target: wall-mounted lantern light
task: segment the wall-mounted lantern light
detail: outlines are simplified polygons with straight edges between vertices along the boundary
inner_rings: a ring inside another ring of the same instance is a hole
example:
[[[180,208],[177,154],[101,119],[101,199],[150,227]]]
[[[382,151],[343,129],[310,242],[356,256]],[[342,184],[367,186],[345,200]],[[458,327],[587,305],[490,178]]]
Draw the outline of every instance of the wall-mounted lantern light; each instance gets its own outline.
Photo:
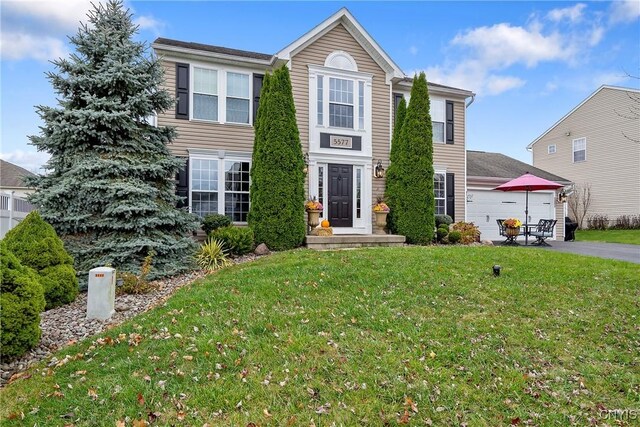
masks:
[[[303,171],[306,175],[308,173],[309,159],[309,154],[305,152],[303,157],[304,165]]]
[[[385,175],[385,170],[383,166],[382,165],[382,161],[380,160],[379,159],[375,167],[374,168],[374,177],[377,178],[383,178]]]
[[[558,195],[558,202],[561,203],[566,203],[567,201],[567,195],[565,191],[563,189]]]

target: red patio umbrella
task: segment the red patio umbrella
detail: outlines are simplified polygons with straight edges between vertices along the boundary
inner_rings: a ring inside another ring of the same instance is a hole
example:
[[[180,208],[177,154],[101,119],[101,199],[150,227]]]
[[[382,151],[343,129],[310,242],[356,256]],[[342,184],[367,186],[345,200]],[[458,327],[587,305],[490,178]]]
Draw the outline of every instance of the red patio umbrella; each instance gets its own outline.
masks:
[[[558,189],[564,187],[564,185],[538,177],[527,172],[523,175],[507,182],[495,188],[494,190],[509,191],[526,191],[525,219],[525,223],[528,223],[528,192],[531,191]],[[528,242],[528,234],[525,234],[525,246]]]

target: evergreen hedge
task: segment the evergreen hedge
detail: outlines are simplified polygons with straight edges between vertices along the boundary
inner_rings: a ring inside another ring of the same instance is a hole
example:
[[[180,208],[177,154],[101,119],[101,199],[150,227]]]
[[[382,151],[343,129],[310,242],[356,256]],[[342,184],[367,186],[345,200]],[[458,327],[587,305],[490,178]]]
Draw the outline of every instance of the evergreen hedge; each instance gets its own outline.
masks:
[[[1,344],[0,353],[4,359],[20,356],[38,344],[41,336],[40,323],[40,314],[45,306],[45,301],[43,289],[32,269],[22,265],[19,260],[8,248],[6,242],[0,240],[0,340]]]
[[[402,142],[400,136],[406,115],[406,101],[403,96],[399,104],[396,112],[390,154],[390,164],[386,174],[385,201],[389,207],[390,211],[387,217],[387,228],[393,234],[397,234],[396,215],[395,211],[398,209],[397,197],[398,189],[401,185],[400,181],[401,179],[397,164],[398,154],[401,150],[400,146]]]
[[[397,188],[391,187],[392,191],[396,193],[393,197],[396,206],[394,219],[397,233],[406,236],[407,242],[415,244],[428,244],[432,243],[435,224],[435,207],[433,183],[433,155],[432,126],[429,108],[430,103],[426,77],[423,72],[418,76],[414,77],[410,101],[399,137],[400,141],[394,154],[396,158],[398,184]]]
[[[74,301],[78,293],[78,280],[73,265],[73,259],[66,251],[62,241],[57,235],[53,227],[42,219],[36,210],[27,215],[25,219],[7,233],[4,239],[8,249],[18,258],[22,265],[33,269],[37,275],[37,279],[43,287],[46,303],[46,310]]]
[[[284,250],[294,248],[302,244],[305,233],[304,210],[304,162],[296,118],[289,71],[287,67],[283,66],[264,78],[255,128],[255,135],[251,174],[251,186],[250,193],[251,203],[248,222],[254,233],[256,244],[265,243],[271,250]]]

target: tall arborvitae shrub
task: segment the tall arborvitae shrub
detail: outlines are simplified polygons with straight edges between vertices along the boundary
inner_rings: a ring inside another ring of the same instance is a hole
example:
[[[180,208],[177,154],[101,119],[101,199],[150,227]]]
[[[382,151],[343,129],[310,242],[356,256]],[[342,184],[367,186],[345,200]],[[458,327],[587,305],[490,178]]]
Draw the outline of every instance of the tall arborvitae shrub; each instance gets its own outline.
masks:
[[[37,190],[30,200],[38,205],[43,218],[53,225],[73,257],[81,278],[86,278],[88,269],[108,264],[125,271],[138,272],[146,255],[154,250],[153,269],[149,277],[169,275],[187,269],[195,246],[189,235],[197,226],[192,215],[176,208],[175,176],[182,162],[170,154],[168,144],[175,138],[175,129],[168,127],[153,127],[147,118],[174,105],[173,95],[161,88],[163,72],[160,61],[151,55],[146,44],[132,40],[137,31],[129,11],[124,9],[121,1],[111,0],[103,4],[97,2],[89,16],[89,25],[83,25],[70,40],[76,51],[68,58],[54,61],[57,71],[47,74],[60,102],[57,107],[39,106],[37,110],[44,123],[41,135],[31,137],[32,144],[51,155],[47,168],[49,173],[31,181]]]
[[[37,211],[33,211],[19,224],[7,233],[4,240],[9,250],[18,258],[22,265],[32,268],[37,273],[38,279],[43,288],[46,302],[46,309],[50,309],[73,301],[78,294],[78,281],[73,265],[73,260],[66,251],[62,241],[57,235],[53,227],[42,219]]]
[[[404,122],[401,130],[399,148],[396,161],[398,167],[399,185],[395,202],[397,206],[395,222],[399,234],[406,236],[408,242],[416,244],[428,244],[432,242],[435,223],[434,210],[433,175],[433,156],[432,127],[430,113],[430,103],[425,73],[421,73],[414,80],[411,92],[411,97]]]
[[[253,230],[256,244],[264,243],[273,250],[284,250],[293,248],[302,244],[305,234],[304,211],[304,162],[296,118],[290,77],[288,68],[284,66],[275,71],[271,76],[266,78],[261,93],[258,120],[255,131],[255,138],[251,176],[251,205],[248,219],[249,225]]]
[[[401,150],[400,144],[401,144],[400,134],[406,115],[406,102],[403,97],[399,104],[396,112],[390,154],[390,164],[386,176],[385,200],[390,209],[387,219],[387,228],[393,234],[397,234],[396,217],[395,213],[398,208],[396,200],[401,177],[398,171],[398,165],[396,161]]]
[[[45,306],[45,302],[43,290],[33,270],[21,264],[17,257],[8,249],[5,241],[0,241],[0,340],[1,344],[0,351],[2,359],[20,356],[39,343],[41,334],[40,325],[40,314]]]

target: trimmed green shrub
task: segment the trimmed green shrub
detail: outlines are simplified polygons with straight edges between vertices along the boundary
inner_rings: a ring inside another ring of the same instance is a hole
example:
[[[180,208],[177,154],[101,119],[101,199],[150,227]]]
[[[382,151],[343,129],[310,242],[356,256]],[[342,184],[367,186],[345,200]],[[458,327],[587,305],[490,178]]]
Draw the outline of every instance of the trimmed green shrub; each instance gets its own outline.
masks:
[[[453,219],[448,215],[439,214],[435,216],[435,223],[438,228],[443,224],[447,226],[453,223]]]
[[[33,211],[19,224],[7,233],[4,239],[9,250],[14,253],[23,265],[34,269],[44,290],[47,310],[73,301],[78,294],[78,281],[71,256],[66,252],[62,241],[57,235],[53,227],[43,220],[37,211]]]
[[[195,256],[197,264],[203,269],[211,272],[220,269],[232,263],[227,258],[227,249],[222,241],[209,238],[205,243],[203,243],[197,251]]]
[[[235,255],[243,255],[252,251],[255,245],[253,230],[247,227],[238,227],[230,226],[220,228],[210,233],[209,238],[212,239],[221,241],[230,254]]]
[[[397,163],[398,153],[401,149],[400,145],[402,141],[400,135],[406,115],[406,102],[403,96],[399,104],[396,112],[390,154],[390,164],[386,174],[385,191],[385,200],[390,209],[387,219],[387,227],[391,234],[396,234],[397,231],[395,211],[398,207],[395,199],[398,193],[399,183],[401,178]]]
[[[441,243],[444,239],[449,234],[449,230],[445,228],[438,228],[436,232],[437,237],[437,241]]]
[[[201,223],[202,228],[208,236],[212,231],[213,231],[218,229],[222,227],[226,227],[231,225],[231,219],[225,215],[217,214],[207,214],[203,219]]]
[[[287,66],[275,70],[272,76],[265,76],[262,89],[257,119],[255,125],[255,136],[251,170],[250,209],[248,216],[248,224],[253,231],[257,243],[264,243],[272,250],[285,250],[300,246],[304,239],[306,229],[305,220],[304,161],[296,118],[289,71]]]
[[[448,235],[448,239],[451,244],[456,244],[460,242],[462,237],[462,235],[460,231],[453,230],[455,231],[451,231]]]
[[[5,242],[0,241],[0,275],[1,279],[0,292],[0,337],[1,345],[0,352],[3,358],[21,356],[38,343],[41,337],[40,322],[40,313],[44,310],[45,300],[42,286],[33,270],[21,264],[19,260],[8,248]]]
[[[430,103],[426,77],[423,72],[414,78],[411,94],[411,98],[399,137],[400,141],[397,148],[395,163],[397,168],[397,184],[393,184],[390,190],[395,193],[392,197],[395,208],[394,221],[398,234],[406,236],[407,242],[415,244],[430,244],[434,238],[435,220],[434,212],[435,208],[433,181],[434,177],[433,158],[432,127],[430,113]]]

